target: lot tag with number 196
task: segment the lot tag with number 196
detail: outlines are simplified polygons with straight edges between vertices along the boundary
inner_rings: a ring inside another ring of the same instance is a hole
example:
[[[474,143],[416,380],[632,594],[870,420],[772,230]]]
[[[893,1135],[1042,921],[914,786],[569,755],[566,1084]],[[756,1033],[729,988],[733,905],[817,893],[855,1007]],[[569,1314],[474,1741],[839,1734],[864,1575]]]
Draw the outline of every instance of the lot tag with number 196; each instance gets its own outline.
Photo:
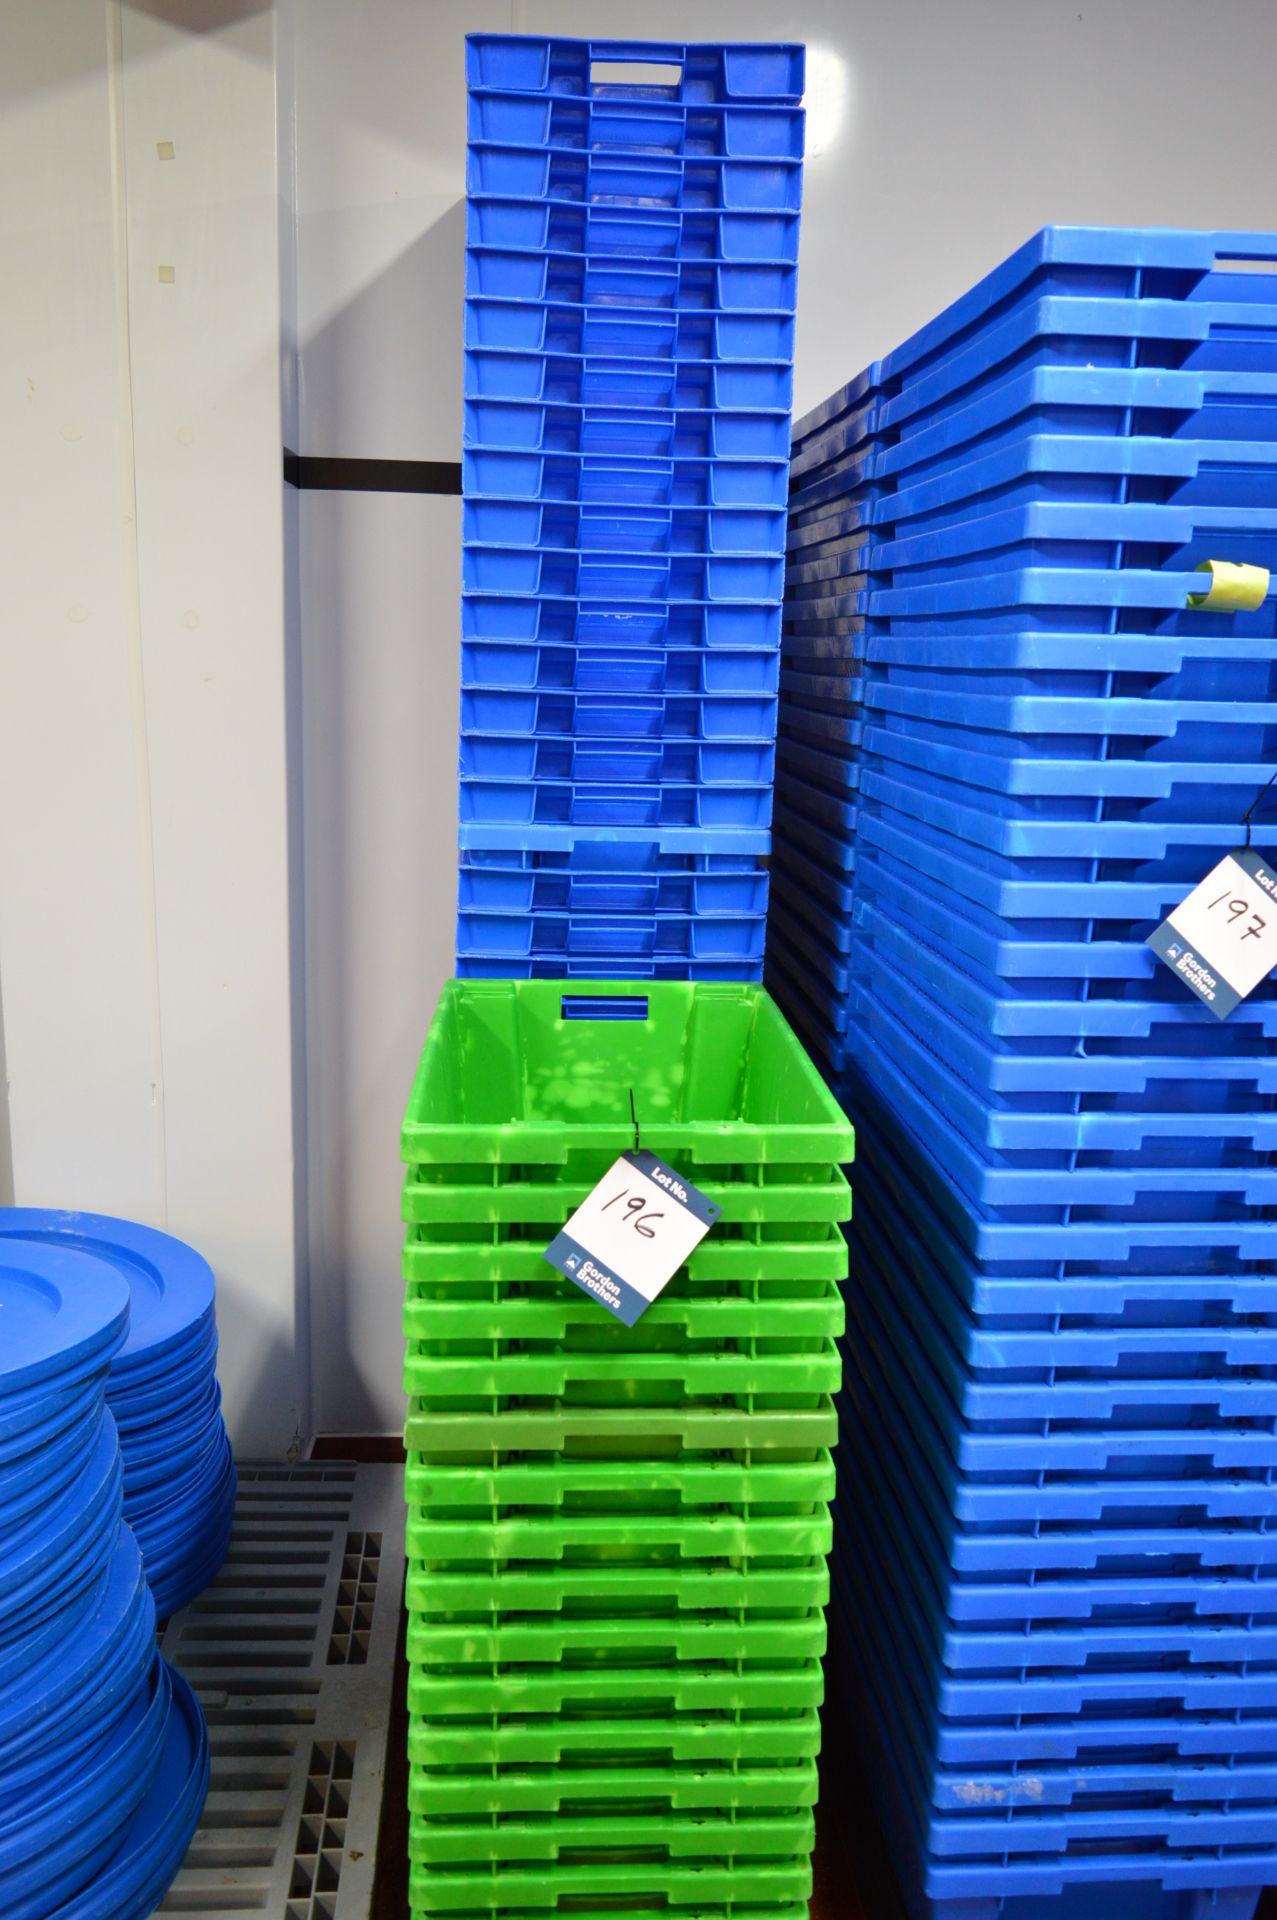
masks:
[[[645,1149],[622,1154],[557,1234],[544,1257],[627,1326],[634,1325],[716,1222],[721,1210],[675,1170]]]
[[[1188,985],[1219,1019],[1227,1017],[1267,976],[1277,963],[1277,873],[1270,862],[1250,847],[1229,853],[1147,939],[1159,958]]]

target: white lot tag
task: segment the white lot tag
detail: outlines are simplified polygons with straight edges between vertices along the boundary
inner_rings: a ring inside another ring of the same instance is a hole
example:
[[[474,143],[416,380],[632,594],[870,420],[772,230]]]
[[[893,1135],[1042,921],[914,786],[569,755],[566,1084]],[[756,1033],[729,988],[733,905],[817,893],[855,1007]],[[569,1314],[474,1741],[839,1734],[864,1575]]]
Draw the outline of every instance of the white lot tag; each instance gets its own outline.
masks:
[[[721,1211],[693,1185],[649,1151],[625,1152],[576,1210],[546,1250],[546,1259],[628,1326],[634,1325],[708,1232]]]
[[[1277,966],[1277,875],[1265,857],[1248,848],[1227,854],[1147,940],[1159,956],[1222,1020]]]

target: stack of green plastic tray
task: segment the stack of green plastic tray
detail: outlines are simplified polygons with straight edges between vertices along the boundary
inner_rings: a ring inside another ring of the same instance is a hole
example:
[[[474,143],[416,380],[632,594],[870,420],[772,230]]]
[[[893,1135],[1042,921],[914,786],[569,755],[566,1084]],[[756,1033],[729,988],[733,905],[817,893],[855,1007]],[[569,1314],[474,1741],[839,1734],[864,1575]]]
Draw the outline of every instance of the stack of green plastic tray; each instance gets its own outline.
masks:
[[[819,1731],[838,1355],[852,1131],[768,994],[752,984],[465,981],[447,985],[426,1042],[404,1125],[411,1859],[414,1914],[684,1913],[699,1920],[806,1920]],[[543,1249],[619,1153],[634,1146],[638,1142],[675,1166],[723,1210],[712,1231],[634,1328],[627,1329],[546,1262]]]

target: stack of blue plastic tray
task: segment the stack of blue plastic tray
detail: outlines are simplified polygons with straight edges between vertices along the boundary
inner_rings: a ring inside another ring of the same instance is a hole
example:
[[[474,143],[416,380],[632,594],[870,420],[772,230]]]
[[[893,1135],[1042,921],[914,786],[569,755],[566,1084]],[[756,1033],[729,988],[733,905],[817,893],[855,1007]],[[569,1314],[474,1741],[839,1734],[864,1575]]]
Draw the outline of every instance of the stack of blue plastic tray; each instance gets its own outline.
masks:
[[[796,270],[803,143],[801,47],[670,44],[475,35],[468,40],[469,120],[466,294],[458,972],[473,975],[758,979],[762,967],[775,743]]]
[[[115,1426],[104,1399],[109,1366],[128,1334],[129,1289],[117,1266],[85,1252],[15,1240],[0,1244],[0,1783],[0,1872],[6,1920],[144,1920],[162,1896],[181,1862],[203,1805],[209,1774],[203,1714],[186,1684],[159,1656],[155,1638],[155,1606],[133,1536],[123,1521],[123,1473]]]
[[[856,1220],[842,1421],[835,1588],[842,1675],[913,1913],[976,1920],[1247,1916],[1277,1872],[1277,1396],[1275,1004],[1271,980],[1220,1023],[1144,944],[1155,926],[1244,834],[1242,818],[1277,763],[1277,626],[1272,595],[1248,612],[1189,606],[1207,559],[1277,567],[1277,237],[1049,229],[797,432],[776,840],[809,862],[801,884],[774,888],[769,953],[774,991],[818,1051],[857,1125]],[[837,678],[848,729],[819,761],[822,698]],[[1258,811],[1252,844],[1274,846],[1273,814]]]
[[[92,1214],[34,1209],[0,1210],[0,1247],[10,1240],[52,1245],[108,1262],[124,1276],[131,1297],[127,1338],[112,1363],[105,1396],[117,1429],[123,1461],[124,1515],[142,1551],[147,1579],[161,1620],[182,1609],[210,1584],[224,1560],[231,1538],[237,1474],[223,1418],[216,1371],[217,1345],[214,1272],[200,1254],[180,1240],[139,1224]]]

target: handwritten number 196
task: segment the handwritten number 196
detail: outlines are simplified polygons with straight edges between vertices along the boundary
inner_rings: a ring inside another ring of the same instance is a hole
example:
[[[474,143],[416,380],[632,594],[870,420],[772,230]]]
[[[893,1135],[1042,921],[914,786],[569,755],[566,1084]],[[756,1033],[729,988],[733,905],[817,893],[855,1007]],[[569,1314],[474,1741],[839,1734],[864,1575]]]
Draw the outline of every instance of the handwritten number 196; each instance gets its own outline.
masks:
[[[1247,938],[1259,937],[1267,922],[1263,917],[1251,911],[1249,901],[1243,898],[1231,897],[1227,891],[1208,904],[1207,912],[1228,902],[1226,910],[1230,924],[1234,923],[1246,913],[1251,912],[1251,924],[1240,936],[1243,940]]]
[[[606,1211],[623,1199],[626,1200],[626,1212],[629,1222],[637,1233],[647,1238],[655,1238],[655,1229],[645,1223],[666,1217],[663,1211],[645,1211],[646,1201],[640,1196],[627,1197],[627,1190],[623,1189],[600,1210]]]

